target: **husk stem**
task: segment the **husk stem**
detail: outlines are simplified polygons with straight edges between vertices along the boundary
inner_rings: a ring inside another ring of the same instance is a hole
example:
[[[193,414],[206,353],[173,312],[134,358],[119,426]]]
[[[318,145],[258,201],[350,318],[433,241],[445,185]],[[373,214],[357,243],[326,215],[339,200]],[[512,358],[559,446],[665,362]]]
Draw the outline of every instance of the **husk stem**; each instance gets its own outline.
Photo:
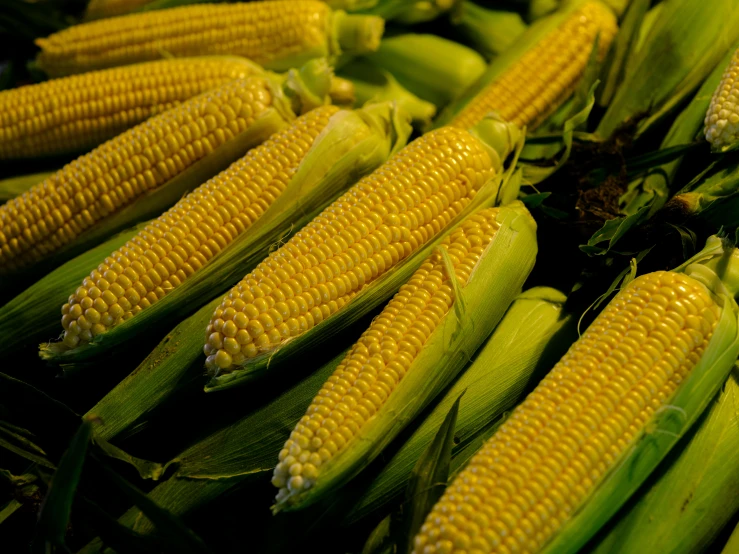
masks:
[[[436,105],[419,98],[405,88],[387,71],[366,59],[356,59],[343,66],[339,72],[340,76],[347,79],[353,84],[356,97],[356,105],[361,106],[370,102],[395,101],[400,109],[408,113],[415,125],[423,127],[427,126],[436,113]]]
[[[452,21],[455,25],[472,43],[475,47],[487,60],[491,60],[509,48],[528,27],[518,12],[491,9],[485,8],[469,0],[465,0],[454,14]]]
[[[674,451],[663,461],[658,470],[616,517],[614,523],[603,530],[587,551],[593,554],[610,554],[658,551],[682,554],[707,551],[719,533],[739,509],[739,440],[739,367],[735,367],[722,389],[691,432],[676,446]]]
[[[522,203],[517,201],[501,208],[497,217],[500,227],[475,267],[466,285],[458,287],[454,297],[454,304],[434,329],[403,378],[396,386],[375,416],[366,422],[348,444],[333,457],[321,466],[318,477],[310,489],[289,496],[286,500],[275,505],[273,511],[303,509],[332,494],[362,471],[457,375],[464,368],[485,339],[496,326],[511,303],[519,293],[534,264],[536,252],[535,222]]]
[[[162,185],[141,195],[131,203],[90,227],[69,243],[44,260],[19,272],[10,274],[0,279],[0,285],[12,286],[16,283],[39,277],[72,258],[101,243],[114,234],[136,223],[154,218],[177,202],[183,195],[223,170],[253,147],[263,142],[273,134],[287,125],[297,114],[327,102],[326,98],[330,88],[332,70],[324,60],[313,60],[298,70],[291,70],[283,75],[268,73],[247,78],[252,79],[267,78],[273,93],[273,105],[265,110],[248,129],[224,143],[207,156],[197,161]]]
[[[298,336],[274,349],[247,360],[244,364],[229,371],[214,375],[204,388],[208,392],[213,392],[247,384],[284,369],[283,365],[290,360],[317,347],[358,319],[362,317],[390,298],[442,241],[447,231],[479,208],[496,206],[500,203],[500,196],[502,189],[511,194],[505,187],[501,189],[501,178],[498,174],[482,187],[463,211],[458,214],[445,229],[414,254],[398,263],[389,271],[369,285],[365,287],[340,310],[324,320],[309,331]],[[500,140],[501,136],[507,136],[511,127],[495,118],[486,118],[476,127],[483,130],[478,137],[484,140],[489,131],[495,139],[493,144],[485,144],[491,154],[497,155],[502,162],[507,156],[507,152],[499,152],[494,149],[507,141]],[[505,147],[514,147],[517,145],[509,143]]]
[[[371,105],[362,110],[338,112],[318,137],[294,174],[287,188],[259,220],[186,281],[150,307],[105,333],[97,336],[88,344],[70,350],[56,344],[42,345],[40,354],[43,359],[60,364],[73,364],[98,359],[126,346],[132,337],[145,330],[172,324],[187,316],[204,303],[224,293],[267,255],[275,243],[300,228],[317,214],[349,185],[382,164],[390,155],[403,146],[411,130],[405,116],[392,105],[387,103]]]
[[[562,310],[567,297],[558,291],[544,287],[537,287],[520,294],[514,301],[497,327],[454,383],[398,450],[353,502],[342,524],[351,524],[371,514],[382,512],[402,495],[416,459],[433,437],[453,404],[462,393],[455,430],[455,444],[452,451],[452,464],[457,467],[464,464],[455,459],[499,422],[506,412],[517,405],[561,356],[576,338],[575,319]],[[350,487],[347,494],[352,495],[356,492]]]
[[[711,338],[701,358],[662,409],[657,410],[636,436],[628,449],[583,502],[569,517],[542,550],[542,554],[564,554],[575,553],[587,543],[645,482],[680,439],[686,435],[724,384],[739,355],[739,311],[734,296],[739,287],[736,277],[739,273],[739,253],[731,246],[717,237],[711,237],[703,250],[673,271],[683,273],[705,285],[722,308],[719,320]]]
[[[391,73],[403,87],[422,99],[442,107],[454,99],[471,85],[483,74],[487,67],[484,59],[475,51],[465,46],[434,35],[409,33],[383,39],[378,50],[366,56],[372,62]]]
[[[636,131],[637,138],[670,114],[691,94],[697,89],[725,54],[728,48],[739,39],[739,5],[729,0],[708,0],[698,3],[692,0],[670,0],[665,6],[642,48],[629,59],[625,76],[596,131],[597,136],[608,138],[624,123],[640,118]],[[653,71],[658,66],[661,71]]]

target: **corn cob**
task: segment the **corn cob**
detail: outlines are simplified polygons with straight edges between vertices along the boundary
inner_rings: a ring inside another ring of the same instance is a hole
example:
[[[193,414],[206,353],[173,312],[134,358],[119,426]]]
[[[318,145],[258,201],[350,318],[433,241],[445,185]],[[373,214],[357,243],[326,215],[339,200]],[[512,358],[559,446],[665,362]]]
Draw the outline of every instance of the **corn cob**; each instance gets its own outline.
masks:
[[[531,271],[535,256],[535,222],[519,202],[508,207],[483,209],[473,214],[456,227],[399,291],[350,351],[319,392],[281,450],[272,482],[279,489],[276,508],[301,507],[316,501],[318,496],[346,482],[378,454],[427,403],[454,378],[501,317]]]
[[[246,60],[235,57],[205,57],[163,60],[92,72],[0,92],[0,159],[27,158],[87,150],[117,135],[152,116],[167,110],[185,100],[237,78],[242,78],[262,72],[260,67]]]
[[[268,258],[231,290],[215,313],[206,333],[206,366],[211,374],[229,373],[251,360],[261,361],[284,343],[303,334],[340,311],[361,291],[394,268],[440,234],[470,203],[479,189],[494,175],[500,164],[495,151],[466,131],[450,128],[443,128],[418,138],[373,173],[359,182]]]
[[[486,67],[485,60],[475,51],[461,44],[431,34],[412,34],[408,33],[383,39],[377,51],[366,56],[372,62],[391,73],[401,84],[415,95],[440,107],[444,106],[476,82],[485,71]]]
[[[586,67],[595,40],[598,36],[599,56],[604,57],[617,31],[616,21],[612,12],[599,1],[573,2],[573,7],[535,24],[517,40],[514,46],[493,62],[488,70],[475,85],[447,110],[439,122],[469,129],[489,112],[496,111],[502,117],[520,127],[534,128],[548,116],[572,94]]]
[[[427,518],[415,540],[415,552],[512,551],[574,553],[608,520],[638,487],[702,412],[730,373],[739,351],[735,272],[739,259],[736,249],[724,250],[720,240],[712,237],[705,250],[676,271],[660,271],[638,277],[622,289],[577,342],[456,477]]]
[[[721,81],[714,93],[705,118],[705,137],[715,151],[726,151],[734,148],[739,138],[739,49],[737,49],[725,70]]]
[[[147,329],[164,317],[174,317],[169,310],[185,315],[194,308],[224,291],[266,254],[271,244],[292,225],[298,226],[323,207],[352,180],[369,172],[385,161],[394,149],[402,147],[410,131],[406,121],[399,124],[392,120],[401,116],[387,103],[352,112],[332,106],[319,107],[302,116],[190,194],[150,224],[121,248],[111,253],[87,276],[62,308],[63,343],[43,346],[43,357],[65,355],[64,362],[84,354],[85,346],[95,339],[94,357],[104,353],[103,338],[112,344],[140,331],[136,315],[145,310],[147,314],[139,324]],[[112,338],[111,331],[126,322],[127,329]],[[175,293],[181,295],[158,309],[166,295],[168,299]]]
[[[343,523],[351,524],[371,514],[386,511],[387,505],[402,495],[413,468],[421,453],[433,439],[453,404],[464,393],[460,403],[455,428],[455,443],[452,453],[452,468],[464,465],[464,452],[488,434],[505,412],[517,405],[533,387],[538,380],[565,351],[576,337],[573,318],[562,309],[566,297],[558,291],[544,287],[535,287],[518,296],[492,334],[476,354],[473,360],[433,409],[353,503]]]
[[[86,21],[117,16],[133,12],[151,2],[153,0],[89,0],[86,7],[83,18]]]
[[[739,512],[739,414],[739,367],[735,367],[725,385],[695,427],[663,462],[656,473],[630,503],[615,518],[615,525],[609,526],[597,538],[590,554],[610,554],[659,551],[674,554],[685,554],[710,551],[710,546],[735,514]]]
[[[37,41],[41,51],[37,58],[38,66],[49,75],[57,76],[158,59],[166,52],[177,57],[183,56],[229,54],[243,56],[268,69],[286,70],[318,57],[335,57],[343,51],[359,53],[376,49],[383,31],[383,20],[373,16],[348,15],[341,11],[333,12],[325,3],[309,0],[297,0],[288,3],[278,1],[228,4],[196,5],[129,15],[76,25]]]
[[[206,92],[136,126],[77,159],[25,193],[0,207],[0,274],[17,271],[85,241],[97,241],[137,219],[146,219],[172,204],[182,194],[223,168],[252,146],[261,142],[296,116],[294,112],[307,111],[323,101],[329,86],[329,69],[320,62],[310,63],[300,77],[294,70],[285,77],[265,74],[229,82],[215,90]],[[302,75],[311,80],[308,85],[301,81]],[[141,211],[136,208],[139,200],[142,206]]]

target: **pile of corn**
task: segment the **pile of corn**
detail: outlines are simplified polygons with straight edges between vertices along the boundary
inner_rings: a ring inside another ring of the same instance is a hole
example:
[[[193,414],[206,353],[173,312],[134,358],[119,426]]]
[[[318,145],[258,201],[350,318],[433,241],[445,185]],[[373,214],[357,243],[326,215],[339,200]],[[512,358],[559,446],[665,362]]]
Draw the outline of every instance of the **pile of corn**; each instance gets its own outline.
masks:
[[[5,340],[0,347],[0,522],[10,545],[25,544],[40,552],[283,552],[306,548],[328,553],[674,553],[735,552],[739,506],[739,204],[739,5],[719,0],[524,0],[513,2],[359,0],[196,3],[189,0],[90,0],[83,9],[13,1],[7,21],[27,42],[0,67],[0,324]]]

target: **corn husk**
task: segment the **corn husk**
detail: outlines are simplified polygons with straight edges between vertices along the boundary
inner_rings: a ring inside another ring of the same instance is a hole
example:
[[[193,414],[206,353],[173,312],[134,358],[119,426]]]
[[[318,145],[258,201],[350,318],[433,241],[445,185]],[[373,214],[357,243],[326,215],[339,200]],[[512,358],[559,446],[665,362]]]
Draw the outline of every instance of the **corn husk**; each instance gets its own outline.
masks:
[[[319,135],[283,193],[253,225],[186,281],[150,307],[105,333],[97,336],[90,343],[70,350],[59,343],[42,345],[40,354],[44,359],[59,364],[76,364],[108,356],[117,349],[126,348],[129,340],[145,330],[175,323],[190,314],[196,309],[227,290],[268,254],[273,244],[286,234],[298,229],[315,215],[347,186],[385,161],[389,155],[404,145],[411,128],[402,114],[388,103],[370,106],[360,111],[342,111],[335,114],[326,129]]]
[[[476,81],[483,73],[487,67],[484,59],[475,51],[465,46],[434,35],[424,34],[402,34],[382,40],[377,51],[366,56],[372,62],[391,73],[401,85],[420,98],[441,107],[452,101]]]
[[[496,427],[506,412],[519,403],[564,352],[575,338],[574,318],[562,310],[566,297],[556,290],[544,287],[537,287],[520,294],[509,308],[504,317],[461,375],[383,468],[353,503],[344,520],[344,524],[350,524],[374,513],[384,511],[388,505],[401,496],[419,454],[433,438],[445,416],[462,393],[455,431],[455,445],[452,451],[452,468],[458,468],[466,463],[470,445],[478,443]]]
[[[37,173],[22,175],[15,177],[0,180],[0,204],[20,195],[35,185],[41,182],[54,173],[52,172]]]
[[[421,127],[427,126],[436,113],[436,105],[421,99],[406,89],[394,78],[392,74],[366,59],[356,59],[341,67],[339,74],[353,84],[356,97],[356,104],[360,106],[371,102],[395,101],[399,108],[409,114],[414,124]]]
[[[721,554],[736,554],[736,552],[739,552],[739,523],[737,525],[723,549]]]
[[[607,138],[621,125],[636,118],[640,118],[636,131],[637,137],[669,115],[690,95],[696,90],[724,56],[728,48],[739,39],[739,6],[731,0],[708,0],[704,3],[691,0],[665,0],[665,4],[644,45],[629,59],[625,76],[596,131],[600,137]]]
[[[719,393],[691,432],[683,439],[631,502],[616,517],[615,523],[607,527],[594,542],[592,554],[608,554],[658,551],[673,554],[706,553],[716,537],[739,509],[739,410],[739,367],[736,367]]]
[[[520,14],[514,11],[508,11],[496,9],[489,9],[470,1],[464,0],[455,12],[452,21],[461,32],[487,60],[491,60],[506,50],[516,41],[518,37],[526,31],[527,26]]]
[[[390,394],[376,414],[363,425],[347,446],[320,467],[319,475],[311,488],[289,496],[275,505],[274,510],[291,510],[302,509],[332,494],[346,484],[379,455],[418,413],[449,384],[464,367],[500,320],[510,304],[519,292],[534,264],[536,253],[535,222],[521,202],[516,202],[500,208],[497,218],[500,227],[474,269],[466,286],[455,289],[453,305],[435,328],[410,366],[407,373]]]

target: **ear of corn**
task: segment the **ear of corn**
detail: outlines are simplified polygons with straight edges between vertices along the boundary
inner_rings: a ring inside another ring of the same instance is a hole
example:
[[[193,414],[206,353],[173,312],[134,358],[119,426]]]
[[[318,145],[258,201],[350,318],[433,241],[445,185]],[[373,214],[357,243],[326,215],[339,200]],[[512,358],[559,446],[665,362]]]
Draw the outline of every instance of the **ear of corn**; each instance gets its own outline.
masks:
[[[415,124],[422,126],[428,125],[436,112],[436,106],[419,98],[399,84],[397,80],[387,71],[365,59],[357,59],[342,67],[339,74],[352,82],[355,90],[357,103],[362,105],[368,102],[394,101],[398,104],[399,108],[408,113]]]
[[[536,253],[535,223],[521,203],[499,208],[489,208],[477,211],[452,230],[433,255],[427,259],[376,318],[324,385],[280,452],[272,483],[279,488],[275,510],[304,508],[346,483],[379,454],[392,440],[461,370],[500,319],[532,269]]]
[[[24,347],[35,346],[41,341],[59,335],[59,319],[57,310],[48,307],[63,304],[67,299],[69,290],[74,289],[85,276],[96,267],[100,259],[113,250],[119,248],[136,235],[145,224],[141,224],[116,235],[99,245],[68,261],[25,289],[18,295],[0,307],[0,331],[6,339],[0,346],[0,355],[5,355]]]
[[[415,140],[372,174],[360,181],[284,245],[274,252],[230,291],[208,326],[204,351],[208,357],[206,366],[213,377],[206,390],[233,386],[264,375],[270,368],[317,341],[325,340],[347,323],[367,312],[395,292],[438,242],[441,233],[473,210],[479,204],[496,202],[499,181],[494,174],[502,167],[497,147],[510,152],[514,143],[499,142],[491,146],[466,131],[443,128]],[[241,349],[232,353],[224,347],[225,337],[232,338],[241,330]],[[494,129],[509,127],[496,121],[486,120],[484,127],[497,141],[501,136]],[[239,309],[231,306],[238,301]]]
[[[411,128],[388,103],[352,112],[326,106],[309,112],[179,202],[122,248],[112,253],[73,293],[62,309],[65,337],[63,342],[42,347],[42,357],[66,363],[104,355],[144,329],[191,313],[198,305],[221,293],[266,254],[271,246],[291,225],[298,227],[323,207],[350,182],[374,169],[405,142]]]
[[[723,388],[688,436],[684,437],[632,501],[616,516],[614,525],[606,527],[595,542],[591,554],[608,554],[659,551],[681,554],[707,551],[724,527],[739,510],[739,411],[739,368],[735,367]]]
[[[468,0],[464,0],[452,18],[453,22],[468,39],[474,44],[475,48],[489,60],[493,59],[508,49],[526,31],[527,27],[520,14],[514,11],[488,9]]]
[[[698,88],[720,60],[724,58],[727,48],[739,41],[739,4],[719,0],[707,0],[701,4],[690,0],[674,0],[666,3],[643,45],[627,62],[624,78],[597,128],[597,134],[602,137],[610,137],[619,126],[635,118],[639,120],[636,135],[640,135],[667,116]],[[721,29],[720,38],[709,29]],[[666,44],[674,45],[668,49],[664,49]]]
[[[158,59],[165,52],[173,56],[214,55],[230,54],[245,57],[268,69],[287,70],[319,57],[335,57],[343,51],[358,54],[376,49],[383,31],[383,19],[371,16],[348,15],[341,11],[334,12],[324,3],[311,0],[296,0],[289,2],[274,1],[226,4],[205,4],[134,14],[76,25],[36,41],[42,52],[37,57],[38,67],[50,75],[57,76]]]
[[[237,57],[213,56],[214,57],[170,59],[87,73],[0,92],[0,159],[27,158],[87,150],[121,133],[127,129],[192,97],[236,79],[264,72],[258,65]]]
[[[713,150],[719,152],[725,152],[736,148],[739,141],[739,49],[737,49],[726,67],[721,80],[713,95],[711,102],[705,117],[705,128],[704,133]]]
[[[485,72],[486,66],[485,60],[475,51],[458,43],[430,34],[403,34],[381,40],[377,51],[366,56],[372,62],[391,73],[400,84],[417,96],[440,107],[444,106],[473,84]]]
[[[449,410],[462,393],[455,429],[455,445],[452,452],[452,466],[460,465],[456,457],[499,421],[506,411],[514,407],[566,350],[575,337],[573,318],[563,311],[565,296],[556,290],[543,287],[537,287],[521,293],[511,305],[503,318],[469,365],[428,415],[366,488],[353,505],[344,521],[352,523],[372,513],[380,512],[401,496],[413,467],[421,452],[432,440]]]
[[[623,288],[547,376],[486,443],[453,482],[427,518],[414,544],[417,552],[431,552],[506,548],[558,554],[578,551],[631,496],[702,413],[730,373],[739,352],[738,308],[733,297],[739,289],[736,276],[739,253],[733,248],[725,250],[721,240],[713,236],[701,253],[673,272],[655,272],[637,278]]]
[[[574,91],[584,72],[597,36],[600,57],[605,55],[617,31],[615,15],[598,0],[573,1],[555,14],[535,23],[503,54],[494,61],[478,81],[444,111],[436,123],[468,128],[474,125],[489,112],[496,111],[501,117],[518,125],[533,129],[560,106]]]
[[[309,111],[324,99],[329,87],[329,69],[325,64],[313,62],[300,73],[293,71],[282,77],[265,74],[232,81],[187,101],[134,127],[79,158],[20,196],[0,207],[0,274],[9,274],[39,264],[52,264],[86,249],[134,222],[155,216],[188,191],[222,169],[249,149],[263,141],[294,118],[296,112]]]

